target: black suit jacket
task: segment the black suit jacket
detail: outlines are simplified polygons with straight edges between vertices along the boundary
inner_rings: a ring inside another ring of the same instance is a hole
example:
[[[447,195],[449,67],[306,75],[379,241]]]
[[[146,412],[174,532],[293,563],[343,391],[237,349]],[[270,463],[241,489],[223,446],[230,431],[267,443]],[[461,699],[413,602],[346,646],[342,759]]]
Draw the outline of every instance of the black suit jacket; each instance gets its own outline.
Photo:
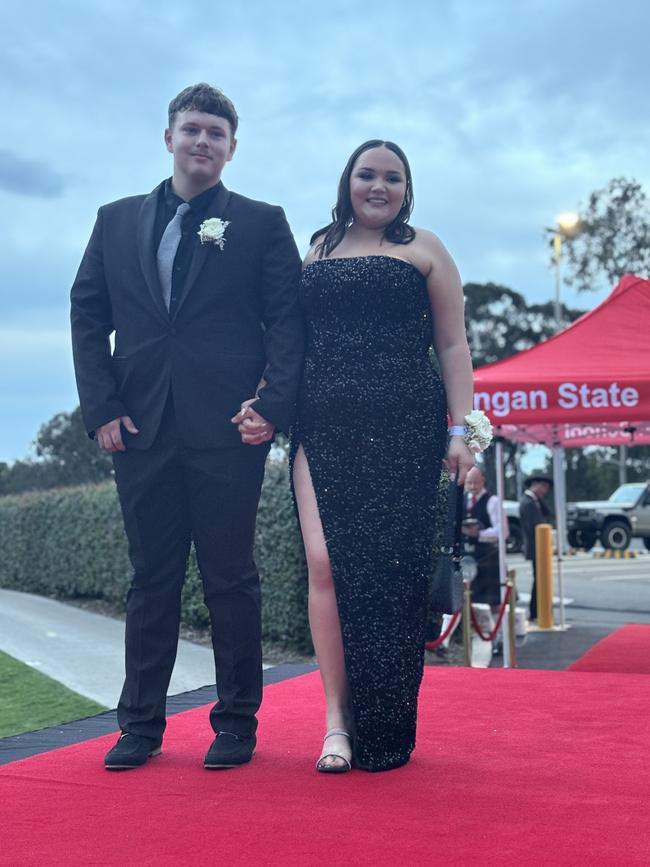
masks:
[[[282,209],[232,193],[219,184],[206,216],[228,220],[223,251],[214,244],[197,244],[183,291],[171,318],[165,307],[157,271],[153,235],[159,187],[147,196],[130,197],[102,206],[71,292],[71,321],[74,362],[83,420],[90,435],[101,425],[124,414],[131,416],[140,434],[123,434],[128,447],[147,449],[156,435],[170,388],[172,393],[178,427],[184,442],[192,448],[228,447],[240,443],[240,435],[230,420],[245,399],[260,395],[254,409],[285,432],[292,422],[303,354],[303,325],[296,295],[300,276],[300,257]],[[114,331],[114,350],[111,354],[109,337]]]
[[[522,532],[524,555],[526,559],[531,560],[535,559],[535,529],[538,524],[547,522],[547,511],[540,500],[532,497],[524,493],[519,502],[520,523]]]

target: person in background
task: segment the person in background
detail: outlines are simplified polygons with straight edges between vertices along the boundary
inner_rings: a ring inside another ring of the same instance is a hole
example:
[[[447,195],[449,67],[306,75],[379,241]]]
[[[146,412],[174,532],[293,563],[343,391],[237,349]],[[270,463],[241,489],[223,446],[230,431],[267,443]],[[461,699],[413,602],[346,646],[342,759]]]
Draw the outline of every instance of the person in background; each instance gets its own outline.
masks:
[[[507,521],[503,515],[499,498],[487,490],[485,475],[479,467],[475,466],[468,471],[465,484],[466,497],[465,516],[462,531],[465,537],[465,550],[476,559],[478,568],[477,576],[472,585],[472,601],[476,603],[485,603],[498,608],[501,600],[499,571],[498,546],[500,531],[507,540],[509,533]]]
[[[499,498],[487,490],[485,475],[479,467],[474,467],[468,472],[465,485],[466,496],[465,507],[465,519],[462,526],[465,553],[474,557],[477,563],[477,575],[472,584],[472,603],[489,604],[496,619],[501,601],[501,591],[498,546],[500,531],[507,540],[509,533],[507,521],[503,515]],[[496,656],[502,652],[502,642],[499,635],[493,645],[493,652]]]
[[[535,529],[537,525],[548,521],[549,510],[544,501],[552,487],[553,481],[548,476],[541,474],[535,474],[525,480],[525,490],[519,503],[520,521],[523,539],[524,557],[532,562],[533,578],[530,603],[530,621],[537,621],[536,568],[536,540]]]

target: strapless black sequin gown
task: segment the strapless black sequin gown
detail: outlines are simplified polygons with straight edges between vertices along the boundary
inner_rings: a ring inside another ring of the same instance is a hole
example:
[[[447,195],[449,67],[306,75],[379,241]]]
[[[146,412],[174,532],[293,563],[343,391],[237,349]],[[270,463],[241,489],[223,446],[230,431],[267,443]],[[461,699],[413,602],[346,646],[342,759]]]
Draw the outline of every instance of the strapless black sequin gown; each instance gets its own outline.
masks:
[[[309,333],[296,426],[292,434],[292,456],[302,444],[309,465],[331,563],[338,604],[355,724],[355,763],[360,767],[377,772],[406,763],[415,744],[418,693],[423,669],[426,604],[431,567],[436,489],[446,443],[447,413],[444,389],[429,356],[432,334],[431,311],[424,276],[408,262],[388,255],[316,260],[303,273],[301,293]]]

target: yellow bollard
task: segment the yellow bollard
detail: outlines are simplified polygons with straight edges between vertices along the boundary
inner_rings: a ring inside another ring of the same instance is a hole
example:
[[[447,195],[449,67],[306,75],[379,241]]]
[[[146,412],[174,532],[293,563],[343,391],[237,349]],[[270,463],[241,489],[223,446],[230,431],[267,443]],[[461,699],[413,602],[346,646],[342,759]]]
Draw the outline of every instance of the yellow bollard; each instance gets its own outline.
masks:
[[[536,550],[536,571],[537,605],[538,624],[540,629],[551,629],[553,625],[553,580],[552,557],[552,529],[550,524],[538,524],[535,529]]]

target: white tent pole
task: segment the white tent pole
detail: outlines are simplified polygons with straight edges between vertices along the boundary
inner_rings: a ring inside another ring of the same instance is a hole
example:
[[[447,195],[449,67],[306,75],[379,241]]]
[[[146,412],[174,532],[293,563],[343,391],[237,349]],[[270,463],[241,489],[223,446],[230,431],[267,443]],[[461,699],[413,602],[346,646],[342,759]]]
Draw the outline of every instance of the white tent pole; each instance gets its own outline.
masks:
[[[627,445],[621,444],[619,447],[619,485],[625,484],[627,481],[627,469],[626,465],[627,459]]]
[[[505,494],[503,437],[498,434],[495,438],[495,454],[497,495],[500,509],[500,524],[498,538],[498,552],[500,595],[502,604],[507,590],[506,583],[506,542],[503,530],[505,520],[503,506]],[[508,630],[511,618],[504,616],[502,622],[503,668],[511,668],[510,649]],[[512,597],[509,605],[514,605],[515,601]]]
[[[516,465],[515,472],[516,494],[516,498],[519,502],[523,493],[523,483],[524,477],[521,465],[522,444],[520,442],[516,442],[516,453],[515,457]]]
[[[560,618],[560,628],[565,630],[566,626],[564,600],[563,560],[565,547],[565,536],[566,516],[564,482],[564,449],[554,442],[553,451],[553,463],[554,499],[556,518],[556,548]]]

